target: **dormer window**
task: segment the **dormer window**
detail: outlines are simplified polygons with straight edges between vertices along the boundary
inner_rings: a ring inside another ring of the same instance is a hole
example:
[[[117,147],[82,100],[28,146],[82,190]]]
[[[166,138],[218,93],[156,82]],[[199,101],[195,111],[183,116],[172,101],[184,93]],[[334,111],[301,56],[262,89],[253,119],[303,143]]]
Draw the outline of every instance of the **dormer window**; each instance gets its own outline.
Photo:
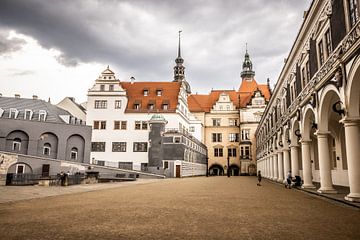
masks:
[[[168,110],[168,106],[170,105],[167,104],[163,104],[162,106],[163,110]]]
[[[140,104],[136,103],[134,105],[134,109],[139,110],[140,108]]]
[[[33,111],[28,109],[25,109],[24,118],[26,120],[31,120],[33,115]]]
[[[47,114],[46,110],[39,110],[39,121],[46,121],[46,118]]]
[[[100,85],[100,91],[105,91],[105,85]]]
[[[157,90],[156,91],[157,96],[162,96],[162,90],[159,89]]]
[[[114,91],[114,85],[109,85],[109,91]]]
[[[19,112],[16,108],[10,108],[9,114],[9,118],[15,118],[16,119]]]
[[[149,110],[153,110],[154,108],[154,104],[150,103],[149,105],[148,103],[148,108]]]
[[[145,89],[143,91],[143,95],[146,96],[148,96],[149,92],[149,90]]]

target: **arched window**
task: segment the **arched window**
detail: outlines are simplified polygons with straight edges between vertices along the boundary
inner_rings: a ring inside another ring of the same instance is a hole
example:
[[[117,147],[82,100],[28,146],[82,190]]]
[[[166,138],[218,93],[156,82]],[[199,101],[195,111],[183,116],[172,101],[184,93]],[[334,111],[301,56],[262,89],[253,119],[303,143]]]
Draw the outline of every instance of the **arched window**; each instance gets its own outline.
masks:
[[[13,140],[12,149],[14,151],[20,151],[21,147],[21,140],[20,138],[16,138]]]
[[[50,156],[51,152],[51,144],[49,143],[44,143],[43,148],[43,155],[45,155]]]
[[[78,156],[78,149],[75,147],[74,146],[71,150],[71,154],[70,159],[73,160],[77,160]]]

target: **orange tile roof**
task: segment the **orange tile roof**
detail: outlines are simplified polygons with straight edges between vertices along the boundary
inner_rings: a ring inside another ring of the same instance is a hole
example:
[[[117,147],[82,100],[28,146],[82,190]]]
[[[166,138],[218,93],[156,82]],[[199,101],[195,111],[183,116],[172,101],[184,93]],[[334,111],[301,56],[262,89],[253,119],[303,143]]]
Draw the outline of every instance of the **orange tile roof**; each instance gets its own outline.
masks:
[[[246,80],[242,81],[241,85],[238,91],[232,90],[213,90],[208,94],[203,95],[195,94],[189,96],[188,99],[189,110],[192,112],[210,112],[210,111],[219,98],[219,95],[224,92],[228,94],[231,100],[236,107],[237,108],[242,107],[246,107],[249,103],[253,95],[256,90],[260,90],[264,96],[266,101],[268,101],[271,95],[270,90],[267,84],[258,84],[254,79],[250,81]],[[239,95],[240,97],[240,103],[239,100]]]
[[[178,97],[180,89],[181,83],[177,82],[133,82],[135,83],[127,82],[120,82],[121,86],[125,89],[127,93],[128,101],[127,106],[125,112],[130,113],[158,112],[163,113],[175,112],[177,107],[178,101]],[[140,103],[140,109],[134,109],[134,104]],[[163,104],[168,104],[168,109],[166,110],[163,109]],[[161,96],[157,96],[157,90],[161,90],[162,92]],[[150,110],[149,108],[149,104],[154,104],[154,109]],[[144,90],[148,90],[148,95],[144,97]]]

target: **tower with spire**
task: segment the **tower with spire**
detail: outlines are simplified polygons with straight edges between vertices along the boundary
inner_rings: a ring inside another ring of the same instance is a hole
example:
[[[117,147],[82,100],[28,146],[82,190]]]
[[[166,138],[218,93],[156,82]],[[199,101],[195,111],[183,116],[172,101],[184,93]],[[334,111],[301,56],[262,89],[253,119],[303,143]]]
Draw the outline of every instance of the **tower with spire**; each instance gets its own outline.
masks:
[[[251,80],[253,79],[255,75],[255,71],[252,70],[252,63],[250,59],[250,57],[247,50],[247,43],[246,45],[246,49],[245,58],[243,64],[241,75],[242,80]]]
[[[174,82],[182,82],[185,78],[185,68],[183,65],[184,60],[183,59],[181,56],[181,50],[180,39],[180,35],[182,31],[179,31],[178,41],[178,56],[175,60],[176,65],[174,67]]]

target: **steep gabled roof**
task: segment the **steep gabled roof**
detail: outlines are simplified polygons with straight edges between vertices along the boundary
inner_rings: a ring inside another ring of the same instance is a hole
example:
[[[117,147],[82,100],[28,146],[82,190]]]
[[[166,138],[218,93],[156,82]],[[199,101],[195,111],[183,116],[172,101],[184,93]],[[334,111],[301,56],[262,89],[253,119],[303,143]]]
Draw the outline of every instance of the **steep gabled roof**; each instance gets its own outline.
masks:
[[[213,90],[208,94],[203,95],[193,94],[188,97],[188,103],[190,112],[209,112],[218,100],[220,94],[224,92],[228,94],[231,100],[236,107],[237,108],[242,107],[246,107],[250,102],[253,95],[255,91],[260,90],[264,96],[266,101],[270,100],[271,93],[268,85],[264,84],[263,85],[259,84],[253,79],[251,80],[243,80],[240,86],[239,91],[231,90]]]
[[[178,97],[181,85],[181,82],[124,82],[120,82],[121,86],[125,89],[127,94],[128,100],[127,106],[125,112],[128,113],[133,113],[156,112],[160,112],[164,113],[175,112],[177,107],[178,101]],[[168,104],[168,110],[163,109],[163,104]],[[149,108],[149,104],[154,104],[154,109],[150,110]],[[134,104],[139,104],[139,109],[134,109]],[[157,90],[161,90],[161,96],[157,96]],[[144,90],[147,90],[148,92],[147,96],[144,96]]]

